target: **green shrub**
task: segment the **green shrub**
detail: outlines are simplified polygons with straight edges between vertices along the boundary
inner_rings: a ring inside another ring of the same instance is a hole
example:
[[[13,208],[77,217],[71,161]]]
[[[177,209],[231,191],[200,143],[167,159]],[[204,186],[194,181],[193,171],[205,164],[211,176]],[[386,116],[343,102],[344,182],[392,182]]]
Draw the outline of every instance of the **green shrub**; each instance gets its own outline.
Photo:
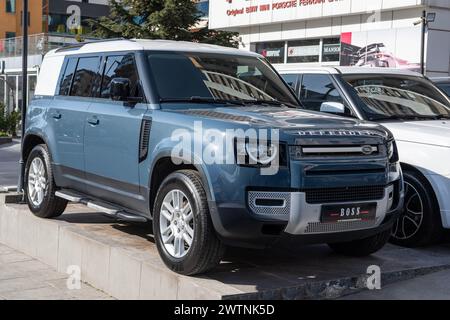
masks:
[[[5,104],[0,103],[0,131],[4,137],[5,135],[12,136],[16,136],[17,131],[17,127],[19,123],[21,117],[20,116],[20,112],[14,111],[10,113],[7,113]]]

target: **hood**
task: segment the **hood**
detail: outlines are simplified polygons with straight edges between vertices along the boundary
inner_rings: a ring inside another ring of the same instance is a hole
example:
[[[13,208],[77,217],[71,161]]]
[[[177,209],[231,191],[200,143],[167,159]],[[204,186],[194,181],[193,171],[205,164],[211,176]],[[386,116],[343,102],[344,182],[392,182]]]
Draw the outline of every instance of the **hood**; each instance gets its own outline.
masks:
[[[430,145],[434,145],[446,147],[450,147],[450,121],[446,120],[434,120],[430,121],[418,121],[396,122],[391,122],[381,123],[393,133],[396,140]]]
[[[314,130],[321,129],[337,129],[360,130],[377,130],[386,135],[387,130],[378,124],[366,122],[355,119],[351,119],[322,113],[284,107],[249,106],[247,107],[239,107],[197,108],[180,110],[174,111],[189,115],[208,118],[216,120],[238,123],[245,123],[252,126],[276,128],[285,131],[289,130],[308,129]]]

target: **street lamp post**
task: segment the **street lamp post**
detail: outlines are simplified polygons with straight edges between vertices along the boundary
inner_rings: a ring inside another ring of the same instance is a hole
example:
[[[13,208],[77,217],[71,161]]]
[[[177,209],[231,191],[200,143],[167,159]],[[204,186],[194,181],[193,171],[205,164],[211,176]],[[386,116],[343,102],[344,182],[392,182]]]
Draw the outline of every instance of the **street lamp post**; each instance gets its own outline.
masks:
[[[413,24],[416,25],[421,24],[422,26],[421,39],[421,72],[424,76],[425,74],[425,45],[427,28],[429,24],[429,23],[434,22],[436,17],[436,13],[428,13],[424,9],[421,19]]]
[[[19,165],[20,169],[19,179],[17,191],[22,192],[24,188],[24,176],[25,166],[23,156],[23,150],[25,130],[25,125],[27,108],[28,90],[28,73],[27,75],[28,67],[28,0],[23,0],[22,21],[23,32],[22,33],[23,37],[22,60],[22,95],[21,118],[21,153]]]

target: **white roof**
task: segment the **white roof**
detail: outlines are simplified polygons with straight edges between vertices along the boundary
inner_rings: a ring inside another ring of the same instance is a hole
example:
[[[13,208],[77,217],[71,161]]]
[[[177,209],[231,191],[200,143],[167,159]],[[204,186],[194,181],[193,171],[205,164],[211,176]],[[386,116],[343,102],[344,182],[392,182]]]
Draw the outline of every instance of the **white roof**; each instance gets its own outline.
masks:
[[[336,71],[337,70],[343,74],[377,74],[396,75],[413,76],[417,76],[421,77],[423,76],[419,73],[404,69],[386,68],[380,68],[360,67],[336,67]]]
[[[423,76],[419,73],[408,70],[391,68],[382,68],[360,67],[345,67],[337,66],[335,67],[300,67],[296,69],[291,68],[284,70],[280,67],[277,68],[281,74],[310,73],[319,73],[340,74],[338,73],[347,74],[369,74],[394,75],[413,76],[417,76],[421,77]]]
[[[261,57],[259,54],[252,52],[214,45],[181,41],[161,40],[153,40],[134,39],[130,40],[109,40],[94,42],[81,43],[72,47],[62,48],[50,51],[46,56],[63,56],[77,54],[110,52],[129,51],[140,51],[144,50],[163,51],[197,52],[214,53]]]

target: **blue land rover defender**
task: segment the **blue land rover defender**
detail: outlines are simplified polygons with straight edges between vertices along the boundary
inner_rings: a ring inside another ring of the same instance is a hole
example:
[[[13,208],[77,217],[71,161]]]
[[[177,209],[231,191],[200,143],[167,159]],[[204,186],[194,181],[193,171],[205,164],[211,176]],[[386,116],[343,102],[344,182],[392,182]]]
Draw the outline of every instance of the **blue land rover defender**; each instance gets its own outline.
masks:
[[[163,261],[175,272],[190,275],[205,272],[220,262],[226,246],[266,247],[282,237],[292,238],[299,243],[326,243],[337,252],[360,257],[376,252],[387,242],[403,200],[403,183],[395,142],[390,132],[380,125],[298,109],[299,102],[294,93],[265,59],[254,53],[210,45],[154,40],[116,40],[81,44],[52,51],[46,55],[41,68],[34,98],[27,112],[23,157],[26,162],[24,189],[30,210],[41,218],[55,218],[63,213],[69,201],[78,202],[125,221],[152,221],[156,244]]]

